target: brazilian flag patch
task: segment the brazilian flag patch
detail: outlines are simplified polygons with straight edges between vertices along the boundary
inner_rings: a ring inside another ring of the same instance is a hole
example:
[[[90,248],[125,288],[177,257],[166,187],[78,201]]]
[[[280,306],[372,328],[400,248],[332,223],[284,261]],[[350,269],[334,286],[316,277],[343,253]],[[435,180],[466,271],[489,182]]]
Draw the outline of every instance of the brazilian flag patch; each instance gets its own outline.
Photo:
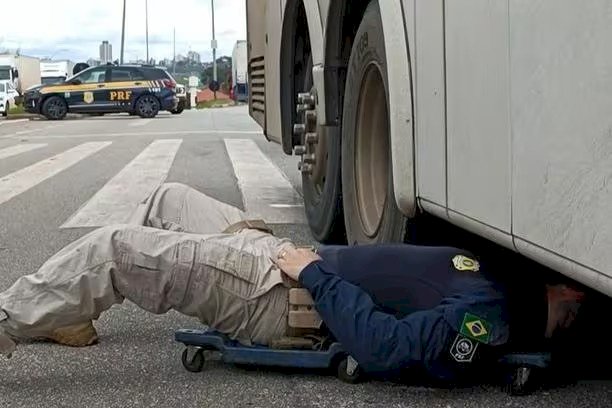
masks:
[[[482,343],[487,344],[489,343],[490,336],[492,328],[490,324],[485,320],[479,317],[469,313],[465,313],[463,321],[461,326],[460,333],[467,337],[468,337]]]

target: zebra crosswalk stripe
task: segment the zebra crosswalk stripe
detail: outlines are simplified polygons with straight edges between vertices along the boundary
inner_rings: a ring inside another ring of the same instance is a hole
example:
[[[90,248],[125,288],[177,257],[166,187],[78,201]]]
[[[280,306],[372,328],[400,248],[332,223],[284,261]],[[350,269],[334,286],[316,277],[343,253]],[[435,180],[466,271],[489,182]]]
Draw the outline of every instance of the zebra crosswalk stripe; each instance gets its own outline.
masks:
[[[153,120],[151,119],[135,119],[137,120],[134,120],[127,126],[134,127],[144,126],[148,124]]]
[[[96,227],[127,222],[142,200],[167,178],[183,141],[183,139],[158,139],[149,144],[131,161],[73,213],[60,228]],[[252,139],[224,139],[224,145],[238,182],[247,216],[251,218],[261,218],[270,223],[305,223],[304,211],[302,198],[289,181],[286,176],[258,146]],[[110,141],[84,143],[8,175],[0,178],[0,205],[43,182],[110,145]],[[48,143],[24,143],[0,149],[0,159],[5,158],[48,147]]]
[[[115,176],[100,190],[79,210],[59,228],[96,227],[127,222],[141,201],[147,198],[157,186],[164,182],[171,167],[183,139],[161,139],[153,142]]]
[[[113,142],[87,142],[79,145],[55,156],[36,163],[30,166],[0,178],[0,204],[4,203],[77,163],[87,157],[97,152],[110,145]]]
[[[269,223],[305,223],[304,210],[301,197],[277,166],[261,151],[252,139],[225,139],[225,145],[233,166],[244,201],[244,205],[248,218],[260,218]]]
[[[9,157],[18,155],[20,154],[47,146],[47,143],[39,143],[37,144],[33,143],[31,144],[21,144],[2,149],[0,149],[0,159],[4,159]]]

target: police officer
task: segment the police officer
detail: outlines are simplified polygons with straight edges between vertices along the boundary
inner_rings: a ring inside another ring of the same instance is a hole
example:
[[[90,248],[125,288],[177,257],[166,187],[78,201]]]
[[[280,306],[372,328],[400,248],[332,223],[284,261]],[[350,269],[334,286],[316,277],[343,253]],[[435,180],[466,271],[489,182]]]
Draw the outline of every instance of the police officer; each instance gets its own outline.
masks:
[[[316,253],[295,247],[289,240],[277,238],[256,223],[243,222],[246,214],[184,185],[172,183],[161,186],[137,211],[131,225],[113,225],[90,232],[54,255],[34,274],[24,276],[0,295],[0,352],[10,354],[22,338],[45,339],[70,346],[87,346],[99,340],[92,321],[113,305],[128,299],[145,310],[160,314],[172,309],[197,318],[203,323],[246,344],[268,344],[287,334],[289,278],[298,282],[310,292],[326,327],[366,372],[374,375],[389,376],[405,373],[450,382],[469,378],[509,349],[537,343],[572,323],[583,294],[565,285],[526,288],[514,296],[507,288],[492,278],[471,253],[453,247],[425,247],[399,244],[359,246],[324,246]]]
[[[344,247],[334,246],[320,248],[318,255],[306,250],[289,248],[281,253],[277,262],[284,272],[308,289],[325,324],[365,371],[380,376],[404,376],[453,383],[469,382],[489,376],[496,370],[489,370],[505,353],[520,351],[546,351],[547,343],[558,332],[571,326],[584,296],[583,292],[565,283],[539,285],[528,282],[522,286],[500,281],[484,270],[471,253],[452,247],[430,247],[395,244]]]

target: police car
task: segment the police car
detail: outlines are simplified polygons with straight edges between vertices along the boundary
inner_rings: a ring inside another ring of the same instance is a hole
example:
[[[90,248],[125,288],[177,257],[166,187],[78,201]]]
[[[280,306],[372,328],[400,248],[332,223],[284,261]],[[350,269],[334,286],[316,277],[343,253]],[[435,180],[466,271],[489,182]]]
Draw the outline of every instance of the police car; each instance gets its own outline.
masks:
[[[24,95],[24,106],[27,112],[44,115],[49,120],[62,120],[68,112],[101,114],[105,113],[126,112],[145,118],[154,118],[160,110],[172,111],[178,107],[178,99],[176,95],[176,82],[166,70],[158,67],[143,65],[108,65],[90,67],[76,74],[62,83],[36,86],[27,90]]]

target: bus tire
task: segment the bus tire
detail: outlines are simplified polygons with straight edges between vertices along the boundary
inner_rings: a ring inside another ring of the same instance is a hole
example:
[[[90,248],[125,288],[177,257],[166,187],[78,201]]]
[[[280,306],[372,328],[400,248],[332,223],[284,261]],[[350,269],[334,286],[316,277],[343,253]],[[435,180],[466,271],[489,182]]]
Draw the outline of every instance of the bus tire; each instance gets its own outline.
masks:
[[[341,142],[339,134],[332,134],[323,127],[318,126],[317,131],[320,145],[316,147],[317,153],[317,163],[313,166],[313,170],[310,174],[302,173],[302,184],[305,212],[311,233],[314,239],[321,243],[328,244],[342,244],[346,243],[344,223],[344,217],[342,211],[341,183],[340,166]],[[312,70],[312,56],[308,56],[305,66],[304,84],[301,92],[310,92],[313,87]],[[301,144],[305,144],[303,138]]]
[[[373,0],[366,9],[353,43],[348,68],[344,97],[342,121],[342,193],[346,231],[349,244],[363,244],[387,242],[402,242],[406,239],[407,220],[399,210],[395,202],[391,161],[390,127],[387,66],[382,23],[378,1]]]

